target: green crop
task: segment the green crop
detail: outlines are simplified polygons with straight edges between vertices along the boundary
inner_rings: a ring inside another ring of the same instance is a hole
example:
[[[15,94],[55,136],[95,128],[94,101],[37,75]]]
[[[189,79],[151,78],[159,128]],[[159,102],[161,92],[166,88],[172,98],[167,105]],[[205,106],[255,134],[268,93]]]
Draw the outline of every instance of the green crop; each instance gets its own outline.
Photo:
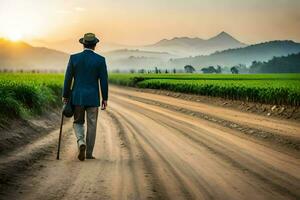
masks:
[[[29,74],[7,73],[0,73],[0,118],[11,118],[24,117],[33,114],[40,114],[44,110],[48,108],[53,107],[60,105],[60,99],[63,80],[63,75],[51,74]]]
[[[300,74],[260,74],[226,75],[213,75],[195,74],[191,75],[187,74],[144,74],[110,74],[110,82],[112,83],[143,88],[162,89],[178,92],[195,94],[208,96],[221,97],[228,99],[250,101],[271,104],[279,104],[299,106],[300,102]]]
[[[279,104],[299,106],[300,102],[300,74],[267,74],[235,75],[214,75],[192,74],[109,74],[109,79],[111,83],[122,85],[144,88],[162,89],[179,92],[227,98],[232,99],[265,103]],[[29,115],[41,113],[44,110],[53,107],[61,106],[61,92],[64,78],[63,74],[46,74],[14,73],[0,73],[0,120],[6,118],[12,118],[25,117]]]

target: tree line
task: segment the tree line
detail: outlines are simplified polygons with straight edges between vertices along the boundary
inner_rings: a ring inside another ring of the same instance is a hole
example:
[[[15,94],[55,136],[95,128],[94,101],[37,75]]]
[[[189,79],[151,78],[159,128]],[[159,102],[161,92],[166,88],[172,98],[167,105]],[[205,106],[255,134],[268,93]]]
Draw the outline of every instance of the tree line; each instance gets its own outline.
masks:
[[[250,73],[300,73],[300,52],[296,54],[291,54],[287,56],[275,57],[268,61],[264,62],[257,61],[253,61],[251,65],[248,67],[244,64],[238,64],[230,67],[226,66],[222,67],[218,65],[216,66],[210,66],[201,68],[199,72],[206,74],[215,74],[228,73],[237,74],[241,73],[245,74]],[[177,69],[167,70],[169,69],[162,70],[156,67],[154,70],[150,70],[146,71],[142,69],[137,71],[139,73],[154,73],[158,74],[163,73],[193,73],[197,72],[195,68],[191,65],[186,65],[181,69]],[[132,73],[136,72],[133,69],[131,72]]]
[[[299,73],[300,71],[300,52],[296,54],[291,54],[287,56],[278,57],[274,57],[270,60],[266,62],[253,61],[251,67],[250,65],[249,73]]]

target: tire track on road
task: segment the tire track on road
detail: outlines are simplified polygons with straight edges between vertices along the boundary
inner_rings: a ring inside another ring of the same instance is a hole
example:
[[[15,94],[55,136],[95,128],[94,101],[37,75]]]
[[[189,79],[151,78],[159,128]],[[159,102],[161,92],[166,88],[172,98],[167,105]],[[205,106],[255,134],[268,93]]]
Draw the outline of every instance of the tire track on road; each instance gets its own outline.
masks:
[[[199,112],[195,110],[188,109],[184,107],[174,105],[174,104],[165,103],[164,101],[150,99],[123,93],[118,92],[114,92],[115,94],[137,101],[151,105],[157,106],[171,110],[177,112],[179,112],[206,120],[238,131],[244,135],[252,138],[257,139],[271,146],[275,144],[278,146],[279,145],[284,149],[291,151],[295,155],[300,158],[300,137],[296,137],[288,135],[282,134],[282,132],[272,132],[265,130],[260,127],[256,127],[239,122],[229,120],[215,116],[214,113],[207,113]],[[300,128],[299,131],[300,133]]]
[[[153,110],[149,111],[149,107],[141,106],[136,105],[132,106],[132,100],[126,100],[126,98],[121,98],[114,96],[114,101],[130,110],[134,110],[134,111],[146,116],[165,126],[171,127],[175,130],[180,131],[182,135],[189,136],[194,142],[196,141],[199,145],[205,146],[223,159],[237,167],[243,172],[247,171],[246,172],[250,175],[256,177],[256,179],[260,180],[261,184],[266,184],[271,186],[274,190],[279,192],[283,195],[288,195],[292,198],[298,199],[299,195],[298,193],[293,193],[299,188],[296,183],[300,183],[298,178],[293,177],[281,171],[277,171],[273,166],[268,164],[261,160],[257,160],[256,158],[251,155],[243,153],[242,157],[229,148],[233,147],[227,148],[223,145],[218,144],[214,142],[215,138],[208,135],[199,135],[195,130],[199,130],[199,126],[195,128],[191,123],[186,123],[182,121],[175,120],[169,115],[167,116],[163,114],[163,112],[156,114]],[[240,147],[235,147],[236,150]],[[284,179],[280,178],[284,176]]]
[[[155,153],[160,160],[160,164],[165,165],[168,170],[170,171],[171,175],[170,177],[176,177],[176,181],[179,186],[181,192],[184,196],[185,199],[191,199],[191,195],[188,191],[187,188],[188,188],[184,183],[184,182],[180,177],[180,176],[172,166],[161,154],[149,141],[148,139],[143,136],[140,132],[141,131],[135,127],[137,126],[133,124],[129,121],[128,121],[124,115],[117,111],[113,111],[117,113],[124,122],[122,125],[123,126],[131,132],[132,136],[138,144],[139,148],[143,153],[145,161],[147,164],[148,170],[152,173],[150,173],[155,181],[153,185],[156,186],[160,186],[158,187],[154,187],[153,190],[159,193],[158,197],[160,197],[157,199],[171,199],[175,197],[173,196],[169,196],[167,193],[163,192],[167,190],[164,185],[160,180],[160,175],[158,175],[155,168],[152,163],[153,161],[151,158],[150,153],[145,149],[145,145],[146,145],[150,146],[151,150]],[[138,137],[142,137],[139,140]],[[212,198],[207,198],[210,199]]]
[[[8,187],[6,192],[2,198],[19,200],[17,199],[28,200],[41,199],[45,200],[58,199],[110,199],[148,199],[155,198],[150,189],[151,185],[149,182],[149,178],[145,177],[146,172],[140,159],[136,156],[136,152],[132,144],[128,144],[130,148],[124,148],[123,141],[118,131],[118,126],[114,122],[110,115],[105,112],[101,112],[98,124],[99,125],[94,152],[97,160],[88,160],[81,162],[77,160],[77,148],[75,136],[73,134],[69,143],[63,142],[63,149],[61,153],[61,160],[57,161],[54,156],[55,152],[50,153],[48,157],[38,162],[32,167],[35,171],[24,171],[21,180],[17,180],[13,187]],[[40,165],[44,167],[39,168]]]

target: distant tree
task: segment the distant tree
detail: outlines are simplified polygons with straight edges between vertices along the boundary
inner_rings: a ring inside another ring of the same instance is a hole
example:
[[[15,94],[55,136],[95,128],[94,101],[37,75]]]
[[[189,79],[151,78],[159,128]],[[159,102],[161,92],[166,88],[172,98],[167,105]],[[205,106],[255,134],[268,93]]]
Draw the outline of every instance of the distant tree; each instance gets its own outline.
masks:
[[[120,73],[120,70],[118,69],[116,69],[111,72],[115,73]]]
[[[217,73],[217,70],[213,67],[215,66],[210,66],[206,68],[202,68],[201,71],[206,74],[209,73]]]
[[[143,73],[141,74],[145,73],[145,70],[144,69],[140,69],[139,68],[138,73]]]
[[[193,73],[195,71],[194,67],[190,65],[186,65],[185,67],[184,65],[184,69],[186,73]]]
[[[156,66],[155,68],[155,74],[158,74],[159,72],[158,68]]]
[[[259,73],[260,71],[260,67],[262,63],[262,62],[257,61],[253,61],[250,67],[250,73]]]
[[[167,75],[169,73],[167,69],[166,68],[165,72]]]
[[[254,61],[250,67],[250,73],[299,73],[300,71],[300,53],[296,53],[298,54],[291,54],[287,56],[278,57],[274,57],[270,60],[266,62],[258,62]]]
[[[245,66],[247,65],[241,64],[239,64],[232,67],[236,67],[239,72],[239,73],[243,73],[244,74],[249,73],[249,69]]]
[[[132,59],[136,58],[134,57],[136,56],[130,56],[127,58]]]
[[[134,69],[130,69],[130,73],[135,73],[135,70]]]
[[[238,71],[237,67],[234,66],[233,68],[232,66],[230,70],[232,74],[238,74],[239,73],[239,69]]]
[[[174,67],[173,72],[175,75],[176,73],[176,69]]]
[[[218,65],[216,71],[217,75],[218,74],[222,73],[222,70],[221,66]]]

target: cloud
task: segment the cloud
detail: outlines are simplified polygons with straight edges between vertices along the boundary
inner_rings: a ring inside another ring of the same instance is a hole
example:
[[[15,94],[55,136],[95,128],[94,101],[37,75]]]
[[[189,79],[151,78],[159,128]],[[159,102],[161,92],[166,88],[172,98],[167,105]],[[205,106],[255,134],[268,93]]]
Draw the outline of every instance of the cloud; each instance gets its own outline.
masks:
[[[74,11],[77,12],[82,12],[86,11],[86,8],[80,7],[75,7],[72,9],[66,9],[56,10],[57,13],[62,14],[70,14],[74,12]]]
[[[82,12],[86,10],[85,8],[81,7],[75,7],[74,10],[80,12]]]
[[[69,10],[68,10],[57,10],[56,12],[60,14],[68,14],[73,12]]]

